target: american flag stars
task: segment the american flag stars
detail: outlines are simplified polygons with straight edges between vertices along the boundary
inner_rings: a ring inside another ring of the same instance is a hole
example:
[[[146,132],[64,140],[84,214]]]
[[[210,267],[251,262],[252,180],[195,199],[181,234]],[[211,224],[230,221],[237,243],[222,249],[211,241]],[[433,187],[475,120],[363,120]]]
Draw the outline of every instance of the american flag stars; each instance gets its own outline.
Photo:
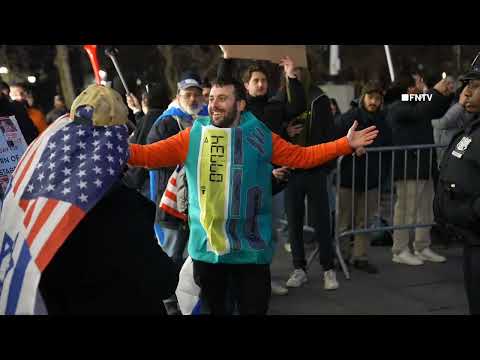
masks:
[[[127,130],[126,126],[98,127],[83,125],[72,122],[53,135],[44,149],[32,176],[29,181],[23,197],[27,200],[32,200],[40,196],[64,201],[80,207],[86,210],[100,194],[106,191],[119,177],[128,157]]]

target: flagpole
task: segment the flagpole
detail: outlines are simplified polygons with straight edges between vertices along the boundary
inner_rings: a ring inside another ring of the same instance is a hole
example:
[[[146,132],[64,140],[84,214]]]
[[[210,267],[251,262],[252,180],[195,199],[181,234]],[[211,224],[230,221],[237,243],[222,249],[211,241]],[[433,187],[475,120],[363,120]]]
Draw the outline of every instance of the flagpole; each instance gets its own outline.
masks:
[[[384,45],[387,61],[389,69],[391,81],[393,83],[395,80],[395,76],[392,62],[390,52],[389,46],[388,45]]]
[[[97,46],[95,45],[84,45],[83,47],[85,51],[86,51],[88,55],[93,69],[96,82],[97,85],[100,85],[99,66],[99,64],[96,49],[97,51]]]
[[[330,45],[330,52],[329,71],[330,75],[334,76],[339,74],[340,67],[339,50],[339,46],[337,45]]]

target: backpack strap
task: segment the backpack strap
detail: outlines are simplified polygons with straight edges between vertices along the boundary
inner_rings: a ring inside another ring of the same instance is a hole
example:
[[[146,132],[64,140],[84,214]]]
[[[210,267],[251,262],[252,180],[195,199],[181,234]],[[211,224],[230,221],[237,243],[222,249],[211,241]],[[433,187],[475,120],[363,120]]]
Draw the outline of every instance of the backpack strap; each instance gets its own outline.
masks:
[[[177,116],[173,116],[177,122],[177,123],[179,127],[180,131],[184,130],[184,128],[181,123],[180,118]]]

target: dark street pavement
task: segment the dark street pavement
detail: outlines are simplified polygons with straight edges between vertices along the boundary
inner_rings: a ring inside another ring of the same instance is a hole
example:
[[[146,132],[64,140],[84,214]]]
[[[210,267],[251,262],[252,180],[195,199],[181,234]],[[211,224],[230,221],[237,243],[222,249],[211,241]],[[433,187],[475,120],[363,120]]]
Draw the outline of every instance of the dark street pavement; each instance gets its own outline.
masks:
[[[411,266],[393,263],[391,259],[391,247],[371,247],[369,255],[373,263],[379,267],[379,274],[372,275],[353,269],[350,280],[346,280],[342,272],[337,271],[337,276],[340,286],[337,290],[329,291],[323,290],[323,275],[317,258],[308,271],[309,282],[300,288],[289,289],[289,294],[284,296],[272,295],[269,311],[269,315],[462,315],[469,314],[463,284],[462,259],[462,248],[458,245],[453,245],[449,248],[434,246],[431,247],[447,257],[447,262],[442,264],[429,263],[419,266]],[[291,255],[284,250],[283,243],[278,248],[271,269],[273,279],[284,285],[292,270]],[[312,244],[306,246],[307,254],[314,249]]]

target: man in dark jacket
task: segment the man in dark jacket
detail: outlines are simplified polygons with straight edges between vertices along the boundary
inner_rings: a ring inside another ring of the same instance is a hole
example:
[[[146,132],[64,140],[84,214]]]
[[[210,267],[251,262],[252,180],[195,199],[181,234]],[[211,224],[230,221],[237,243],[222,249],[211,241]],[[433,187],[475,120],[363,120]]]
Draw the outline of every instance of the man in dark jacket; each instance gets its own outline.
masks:
[[[405,167],[405,150],[395,151],[394,168],[394,176],[397,198],[394,214],[394,226],[399,225],[417,223],[431,223],[433,219],[432,209],[433,191],[433,180],[436,175],[436,152],[432,149],[420,151],[407,151]],[[446,81],[442,80],[426,93],[432,97],[423,101],[403,101],[397,100],[390,105],[387,120],[392,129],[393,145],[401,146],[406,145],[434,144],[433,131],[431,120],[441,117],[447,110],[451,100]],[[415,255],[409,251],[409,230],[395,230],[393,236],[394,243],[392,249],[394,262],[410,265],[422,265],[424,261],[445,262],[445,257],[437,254],[430,249],[430,227],[416,228],[414,245]],[[403,94],[418,94],[419,90],[415,83],[415,79],[409,74],[400,77],[400,86]]]
[[[267,71],[261,66],[256,64],[249,66],[245,72],[242,80],[247,90],[247,110],[252,112],[259,120],[263,122],[274,132],[288,140],[289,140],[286,130],[289,122],[294,118],[304,112],[307,108],[305,93],[302,85],[295,74],[295,64],[288,56],[279,63],[284,69],[288,84],[288,91],[290,98],[288,102],[280,100],[276,97],[268,98],[268,91],[269,83]],[[233,59],[229,58],[225,50],[223,60],[220,64],[218,71],[218,78],[233,78]]]
[[[480,315],[480,185],[480,68],[470,72],[463,77],[463,81],[469,83],[464,94],[466,98],[463,116],[465,120],[464,128],[459,130],[450,143],[445,152],[440,167],[439,179],[437,185],[434,206],[435,219],[437,223],[444,225],[452,225],[455,233],[461,237],[464,242],[464,280],[470,313]]]
[[[16,101],[11,101],[8,95],[7,91],[0,91],[0,116],[6,117],[11,116],[15,116],[23,136],[27,144],[29,144],[38,136],[38,132],[28,114],[26,109],[24,105]],[[3,89],[8,89],[8,85],[4,83]]]
[[[34,106],[33,99],[32,95],[25,84],[21,83],[15,83],[10,85],[10,96],[13,101],[18,105],[15,106],[23,105],[26,109],[28,116],[39,133],[42,133],[48,126],[45,116],[41,110]]]
[[[142,95],[142,105],[133,94],[127,95],[127,105],[133,112],[135,116],[136,129],[130,137],[129,142],[135,144],[139,144],[143,145],[147,144],[147,137],[154,123],[168,106],[167,97],[161,84],[148,84],[146,90]],[[150,183],[148,170],[141,168],[135,168],[131,167],[125,174],[123,180],[127,186],[137,190],[148,199],[150,199]]]
[[[388,174],[388,160],[383,156],[383,162],[380,166],[378,152],[372,152],[364,156],[357,152],[357,156],[346,156],[343,160],[341,166],[339,199],[339,226],[340,232],[352,229],[360,229],[368,225],[368,220],[371,219],[377,209],[377,189],[379,185],[379,173]],[[369,81],[362,90],[362,94],[358,107],[342,115],[337,124],[337,130],[338,134],[351,127],[355,120],[359,123],[358,128],[362,129],[374,125],[379,129],[379,135],[370,147],[375,147],[391,145],[391,137],[390,130],[387,126],[385,112],[381,109],[383,102],[383,90],[379,82]],[[369,236],[365,234],[354,235],[353,254],[350,254],[349,243],[345,247],[347,258],[351,257],[354,268],[371,273],[378,273],[377,267],[369,262],[367,255]],[[352,211],[355,217],[354,224],[351,223]],[[352,210],[352,196],[354,196],[354,206]],[[367,205],[367,214],[365,214],[365,201]],[[353,164],[356,168],[353,174]]]
[[[286,282],[287,287],[300,287],[307,281],[303,229],[305,213],[305,198],[308,198],[309,223],[314,229],[314,239],[318,242],[320,250],[320,263],[324,272],[324,289],[333,290],[338,288],[334,266],[335,255],[333,246],[330,211],[327,184],[327,179],[332,167],[331,163],[309,170],[293,169],[285,195],[286,209],[288,224],[288,237],[291,248],[294,271]],[[305,90],[309,103],[309,109],[289,122],[286,131],[290,142],[302,146],[314,145],[333,140],[335,137],[333,116],[331,112],[329,97],[318,87],[312,85],[308,70],[303,68],[295,68],[295,73]],[[282,91],[277,97],[277,99],[287,102],[292,98],[288,92]],[[286,76],[287,82],[291,81]]]

